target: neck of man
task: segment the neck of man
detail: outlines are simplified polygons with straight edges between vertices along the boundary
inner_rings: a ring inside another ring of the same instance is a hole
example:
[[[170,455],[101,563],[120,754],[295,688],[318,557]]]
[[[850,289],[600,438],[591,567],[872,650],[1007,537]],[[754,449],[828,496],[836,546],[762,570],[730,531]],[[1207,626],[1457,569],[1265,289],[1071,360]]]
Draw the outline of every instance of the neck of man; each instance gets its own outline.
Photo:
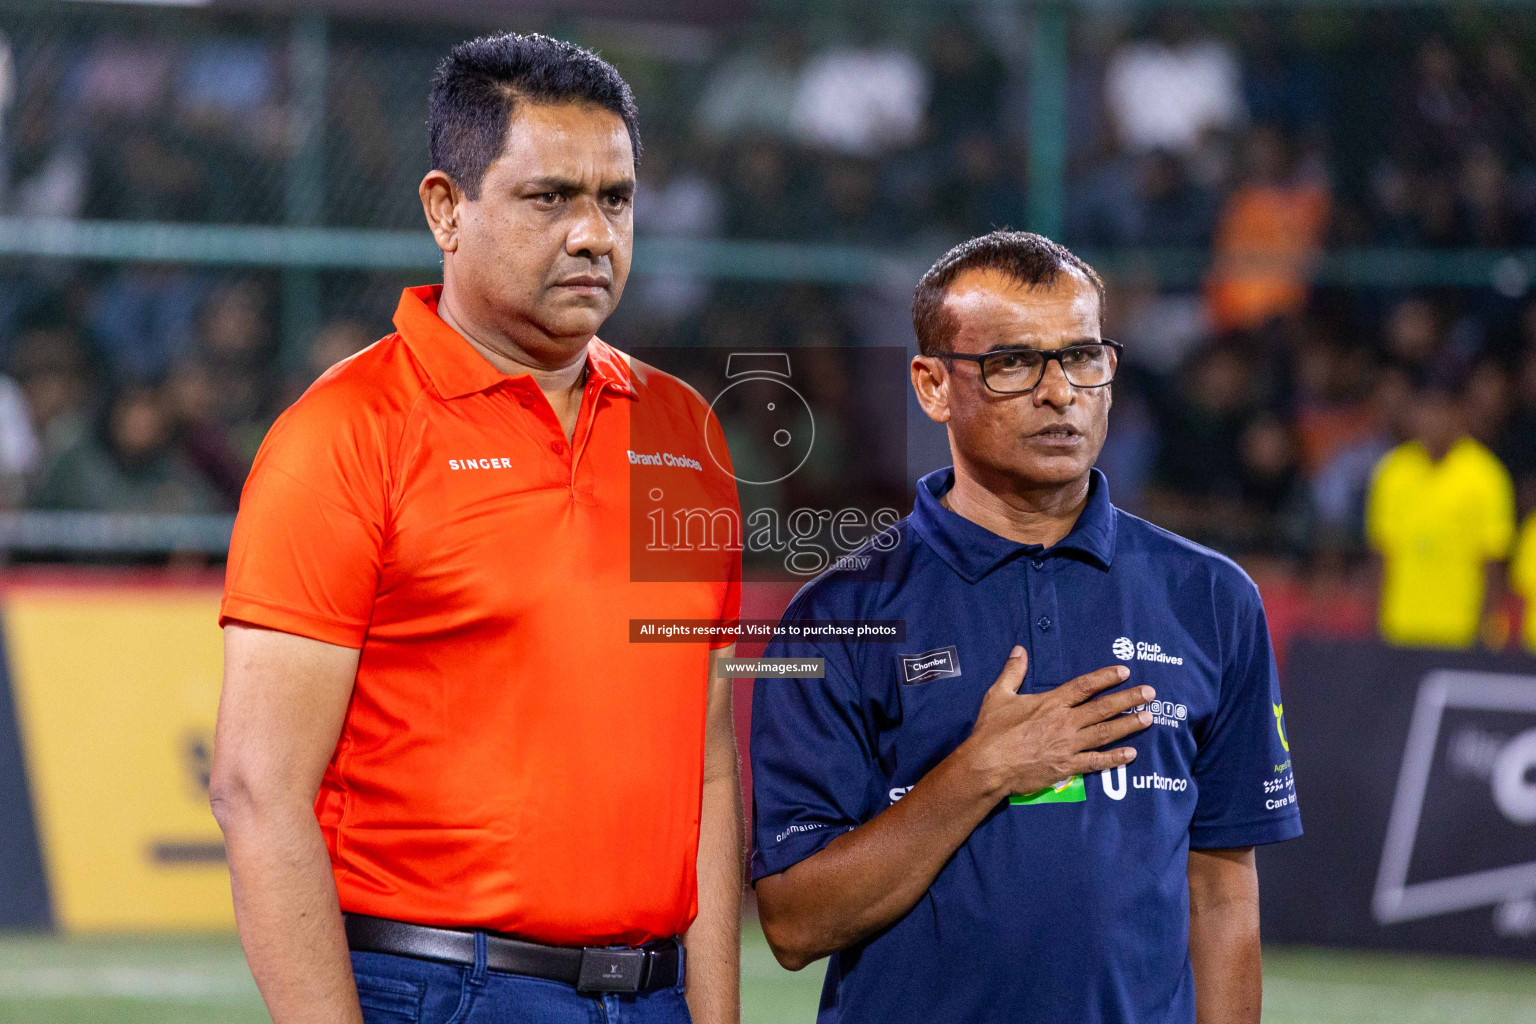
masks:
[[[437,310],[439,318],[462,337],[500,372],[510,375],[528,374],[552,401],[579,395],[585,379],[587,346],[592,336],[581,339],[579,347],[572,352],[571,339],[554,337],[532,323],[523,324],[529,337],[521,341],[511,332],[474,313],[445,282]]]
[[[1445,439],[1426,439],[1419,441],[1425,448],[1432,462],[1439,463],[1447,457],[1450,451],[1465,435],[1459,435],[1453,438]]]
[[[950,510],[996,534],[1022,544],[1054,545],[1069,534],[1087,503],[1090,480],[1089,474],[1063,484],[1034,485],[1000,473],[978,472],[961,458],[955,458],[955,485],[939,500]]]

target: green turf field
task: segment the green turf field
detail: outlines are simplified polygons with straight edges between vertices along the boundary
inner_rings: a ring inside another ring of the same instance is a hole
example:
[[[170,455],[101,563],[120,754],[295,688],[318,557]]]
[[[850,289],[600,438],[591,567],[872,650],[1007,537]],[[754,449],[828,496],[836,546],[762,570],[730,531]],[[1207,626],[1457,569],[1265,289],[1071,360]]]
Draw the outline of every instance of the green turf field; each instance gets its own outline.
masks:
[[[0,936],[0,1022],[22,1024],[243,1024],[268,1020],[232,937],[74,939],[28,936]],[[1333,951],[1272,949],[1266,952],[1265,1021],[1271,1024],[1526,1024],[1536,1021],[1536,972],[1529,965],[1412,957],[1347,954]],[[773,961],[754,922],[749,922],[743,963],[744,1021],[751,1024],[812,1021],[823,969],[818,965],[796,975],[784,971]]]

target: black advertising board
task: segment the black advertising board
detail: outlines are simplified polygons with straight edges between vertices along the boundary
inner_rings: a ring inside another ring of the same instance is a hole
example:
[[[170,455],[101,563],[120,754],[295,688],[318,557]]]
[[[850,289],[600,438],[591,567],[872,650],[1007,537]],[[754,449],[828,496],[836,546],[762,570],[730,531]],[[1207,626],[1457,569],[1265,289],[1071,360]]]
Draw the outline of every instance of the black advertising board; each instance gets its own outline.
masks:
[[[1263,850],[1259,854],[1264,938],[1269,941],[1536,959],[1536,659],[1395,649],[1375,644],[1299,639],[1290,649],[1282,679],[1286,725],[1306,834],[1300,839]]]

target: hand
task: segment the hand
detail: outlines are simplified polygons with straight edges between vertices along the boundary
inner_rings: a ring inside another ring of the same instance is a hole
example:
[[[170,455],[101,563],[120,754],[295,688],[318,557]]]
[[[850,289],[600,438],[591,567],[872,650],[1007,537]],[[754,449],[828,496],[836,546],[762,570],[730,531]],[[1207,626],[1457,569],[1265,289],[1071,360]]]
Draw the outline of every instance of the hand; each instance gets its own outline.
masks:
[[[1134,748],[1122,747],[1104,751],[1096,750],[1147,727],[1153,718],[1146,709],[1131,715],[1122,714],[1155,698],[1155,690],[1145,685],[1092,699],[1097,694],[1126,680],[1130,673],[1124,666],[1107,667],[1076,678],[1052,690],[1039,694],[1017,692],[1027,671],[1028,658],[1023,648],[1016,645],[996,682],[987,691],[970,737],[964,742],[970,764],[979,771],[990,794],[1029,794],[1074,776],[1128,764],[1137,756]]]

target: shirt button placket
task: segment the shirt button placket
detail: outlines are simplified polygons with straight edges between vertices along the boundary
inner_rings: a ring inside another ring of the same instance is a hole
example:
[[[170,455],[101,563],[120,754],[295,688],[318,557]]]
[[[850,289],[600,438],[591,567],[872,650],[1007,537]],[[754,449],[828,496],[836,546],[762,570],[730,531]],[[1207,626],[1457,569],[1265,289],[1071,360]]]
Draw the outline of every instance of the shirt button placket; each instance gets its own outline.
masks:
[[[1030,690],[1037,692],[1051,689],[1067,681],[1067,662],[1063,649],[1062,627],[1053,572],[1047,571],[1047,558],[1031,558],[1029,571],[1025,575],[1030,603],[1031,643],[1033,660],[1030,664],[1026,681]]]

